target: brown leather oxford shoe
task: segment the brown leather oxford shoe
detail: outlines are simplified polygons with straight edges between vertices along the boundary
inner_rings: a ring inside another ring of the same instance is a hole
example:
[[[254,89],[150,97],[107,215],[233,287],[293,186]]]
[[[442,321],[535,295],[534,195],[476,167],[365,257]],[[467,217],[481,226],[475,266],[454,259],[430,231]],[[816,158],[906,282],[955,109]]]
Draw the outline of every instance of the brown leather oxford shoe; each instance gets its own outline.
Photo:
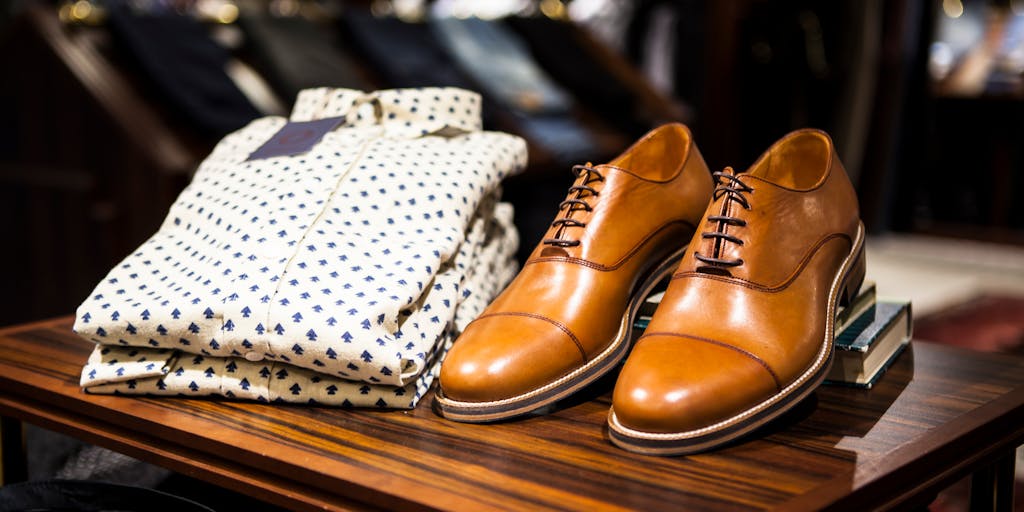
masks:
[[[629,451],[671,456],[705,450],[728,442],[760,426],[794,406],[820,384],[831,365],[836,306],[856,295],[864,276],[863,229],[855,193],[828,135],[818,130],[801,130],[784,137],[765,153],[748,172],[738,174],[729,169],[715,175],[718,180],[713,199],[689,247],[644,335],[639,339],[619,375],[608,420],[610,440]]]
[[[651,131],[609,164],[575,166],[576,179],[542,242],[538,244],[515,279],[459,337],[443,363],[436,403],[442,415],[456,421],[479,422],[502,419],[535,410],[571,394],[615,367],[628,352],[633,315],[647,293],[675,269],[710,199],[713,186],[712,178],[685,125],[668,124]]]

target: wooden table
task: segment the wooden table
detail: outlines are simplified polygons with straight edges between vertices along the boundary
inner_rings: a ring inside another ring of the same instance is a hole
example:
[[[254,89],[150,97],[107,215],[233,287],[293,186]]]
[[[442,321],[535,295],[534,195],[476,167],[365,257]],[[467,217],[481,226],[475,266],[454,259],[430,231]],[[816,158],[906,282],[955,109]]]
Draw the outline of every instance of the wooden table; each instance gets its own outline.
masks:
[[[825,386],[794,410],[744,441],[706,454],[672,458],[640,456],[617,449],[608,442],[605,423],[613,380],[604,379],[550,413],[491,425],[458,424],[438,417],[431,409],[430,395],[413,411],[357,410],[175,398],[135,398],[84,394],[78,385],[79,373],[91,346],[70,332],[71,317],[0,330],[0,407],[8,435],[18,419],[65,433],[294,510],[433,509],[465,510],[506,509],[641,510],[866,509],[923,505],[948,484],[973,472],[976,504],[1008,510],[1012,496],[1013,449],[1024,440],[1024,359],[1005,355],[977,353],[915,341],[873,390]],[[11,459],[11,442],[2,453]]]

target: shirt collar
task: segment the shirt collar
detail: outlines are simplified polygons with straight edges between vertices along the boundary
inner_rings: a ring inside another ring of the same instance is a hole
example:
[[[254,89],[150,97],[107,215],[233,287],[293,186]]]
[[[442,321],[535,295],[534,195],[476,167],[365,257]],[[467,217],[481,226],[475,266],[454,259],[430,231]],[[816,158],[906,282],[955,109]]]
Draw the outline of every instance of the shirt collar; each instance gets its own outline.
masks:
[[[335,88],[323,88],[307,89],[300,92],[290,117],[291,121],[306,121],[330,117],[345,116],[345,127],[383,126],[386,136],[411,138],[431,134],[447,134],[451,132],[473,132],[482,130],[481,98],[478,93],[459,88],[445,87],[429,87],[425,88],[392,89],[369,92],[351,89]]]

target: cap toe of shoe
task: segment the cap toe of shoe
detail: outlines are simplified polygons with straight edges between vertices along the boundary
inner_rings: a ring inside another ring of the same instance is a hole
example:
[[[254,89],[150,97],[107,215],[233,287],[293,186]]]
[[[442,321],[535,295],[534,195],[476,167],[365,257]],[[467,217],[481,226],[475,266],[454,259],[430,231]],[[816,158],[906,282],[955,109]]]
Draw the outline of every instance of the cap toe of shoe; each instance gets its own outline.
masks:
[[[649,433],[684,433],[710,428],[741,413],[777,392],[778,386],[769,369],[755,356],[720,342],[673,335],[656,335],[644,338],[634,349],[620,375],[614,391],[613,406],[617,421],[624,427]]]
[[[506,315],[494,315],[480,318],[473,322],[458,339],[442,365],[439,382],[443,393],[450,400],[470,402],[488,402],[513,399],[536,390],[566,374],[583,363],[583,356],[569,334],[547,319],[528,316]]]

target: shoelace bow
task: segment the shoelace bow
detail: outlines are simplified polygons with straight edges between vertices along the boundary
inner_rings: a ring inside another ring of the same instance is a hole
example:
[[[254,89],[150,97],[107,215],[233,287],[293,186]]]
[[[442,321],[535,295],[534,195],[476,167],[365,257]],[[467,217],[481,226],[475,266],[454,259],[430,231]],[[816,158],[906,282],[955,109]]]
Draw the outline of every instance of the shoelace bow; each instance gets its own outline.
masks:
[[[713,193],[713,200],[716,201],[725,195],[720,215],[708,215],[708,221],[717,222],[716,231],[702,232],[702,239],[715,239],[714,254],[711,256],[705,256],[695,252],[694,257],[708,266],[717,267],[735,267],[743,264],[743,259],[724,259],[720,257],[723,244],[727,242],[744,245],[744,241],[736,236],[726,233],[727,226],[746,227],[746,221],[737,217],[726,215],[732,202],[738,203],[746,210],[750,210],[750,205],[746,194],[753,192],[753,188],[739,180],[734,170],[728,167],[723,171],[712,174],[717,180],[717,185]]]
[[[569,189],[567,198],[559,204],[559,211],[564,213],[552,222],[550,226],[559,228],[553,238],[547,238],[543,240],[544,244],[560,247],[574,247],[580,245],[580,240],[563,238],[565,228],[572,227],[585,227],[587,223],[570,217],[574,212],[582,210],[590,213],[594,208],[582,198],[584,191],[594,196],[598,196],[599,192],[588,184],[594,181],[603,181],[604,177],[590,162],[585,165],[576,165],[571,169],[577,178],[578,183],[574,183]]]

